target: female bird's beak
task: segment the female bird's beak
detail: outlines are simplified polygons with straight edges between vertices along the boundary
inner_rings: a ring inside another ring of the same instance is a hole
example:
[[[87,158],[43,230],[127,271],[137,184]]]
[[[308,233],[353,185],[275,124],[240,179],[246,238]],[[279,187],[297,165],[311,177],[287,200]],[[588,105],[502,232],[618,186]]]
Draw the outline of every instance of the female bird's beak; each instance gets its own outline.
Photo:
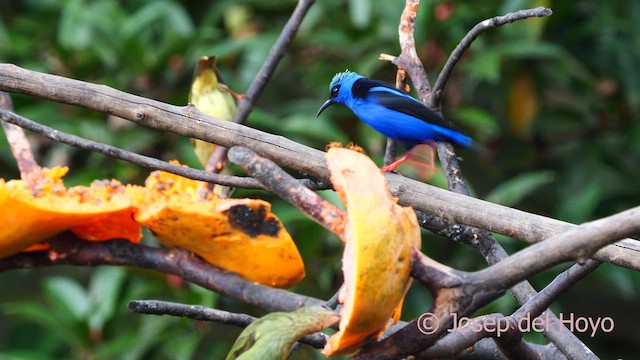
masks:
[[[328,99],[320,108],[317,113],[316,117],[318,117],[326,108],[335,103],[336,102],[332,99]]]

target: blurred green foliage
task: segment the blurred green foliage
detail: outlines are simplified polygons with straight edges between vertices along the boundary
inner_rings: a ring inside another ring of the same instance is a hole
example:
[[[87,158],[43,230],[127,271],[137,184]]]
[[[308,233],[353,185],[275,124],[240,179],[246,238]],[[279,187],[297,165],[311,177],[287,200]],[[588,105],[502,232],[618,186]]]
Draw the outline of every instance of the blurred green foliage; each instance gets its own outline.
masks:
[[[464,174],[475,196],[525,210],[578,223],[636,206],[640,199],[640,121],[640,36],[634,27],[640,20],[639,2],[493,0],[481,2],[449,1],[422,1],[416,26],[416,47],[433,81],[451,51],[471,27],[483,19],[523,8],[544,5],[555,11],[551,18],[525,20],[487,31],[478,38],[457,67],[445,92],[443,113],[486,147],[486,153],[462,150]],[[185,105],[193,67],[198,56],[217,54],[227,83],[239,93],[248,87],[294,7],[295,0],[195,1],[36,0],[12,1],[0,0],[0,61],[15,63],[21,67],[107,85],[135,94],[178,105]],[[156,298],[210,306],[260,315],[260,311],[164,276],[144,271],[116,268],[61,268],[3,273],[0,288],[0,357],[11,359],[71,358],[86,359],[178,359],[223,357],[239,330],[224,325],[199,323],[183,319],[136,315],[125,310],[128,299]],[[392,83],[396,68],[377,59],[380,53],[398,54],[397,28],[404,1],[330,0],[315,3],[286,55],[246,124],[322,149],[330,140],[358,142],[379,163],[384,151],[384,138],[356,120],[347,109],[336,107],[317,120],[314,114],[327,95],[331,75],[346,68]],[[638,302],[639,274],[607,264],[562,297],[553,309],[585,316],[613,316],[615,332],[582,337],[597,353],[620,358],[633,353],[639,339],[638,310],[630,305],[625,313],[615,310]],[[136,126],[125,121],[79,108],[13,95],[17,113],[63,131],[167,160],[174,158],[198,167],[187,139]],[[293,290],[327,299],[340,285],[341,242],[288,205],[260,191],[238,191],[236,195],[268,198],[298,244],[306,264],[307,278]],[[32,145],[44,166],[63,164],[71,166],[67,184],[86,184],[96,178],[116,178],[124,182],[142,182],[148,170],[32,136]],[[468,271],[485,266],[478,253],[425,232],[423,248],[432,258]],[[427,310],[431,300],[427,290],[414,286],[406,303],[405,318],[412,318]],[[5,140],[0,140],[0,177],[17,178],[17,170]],[[517,306],[508,294],[487,310],[509,313]],[[540,289],[565,267],[557,267],[532,279]],[[524,246],[519,241],[498,237],[511,253]],[[442,173],[431,182],[443,187]],[[322,193],[335,201],[333,192]]]

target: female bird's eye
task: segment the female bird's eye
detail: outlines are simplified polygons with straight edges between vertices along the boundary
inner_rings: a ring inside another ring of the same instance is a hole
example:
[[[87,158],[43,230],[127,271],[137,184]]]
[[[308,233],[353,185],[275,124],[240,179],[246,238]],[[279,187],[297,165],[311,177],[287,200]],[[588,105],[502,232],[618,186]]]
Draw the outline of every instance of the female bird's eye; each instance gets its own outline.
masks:
[[[339,83],[338,85],[335,85],[331,90],[330,98],[335,98],[338,94],[340,87]]]

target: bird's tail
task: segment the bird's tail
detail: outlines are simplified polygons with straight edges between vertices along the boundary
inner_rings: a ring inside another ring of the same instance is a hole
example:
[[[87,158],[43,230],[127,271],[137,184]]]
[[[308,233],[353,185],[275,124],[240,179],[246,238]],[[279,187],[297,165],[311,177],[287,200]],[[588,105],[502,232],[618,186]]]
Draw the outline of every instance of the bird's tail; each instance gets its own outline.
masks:
[[[467,147],[473,147],[475,143],[472,138],[458,131],[450,129],[442,129],[443,134],[449,142],[460,146]]]

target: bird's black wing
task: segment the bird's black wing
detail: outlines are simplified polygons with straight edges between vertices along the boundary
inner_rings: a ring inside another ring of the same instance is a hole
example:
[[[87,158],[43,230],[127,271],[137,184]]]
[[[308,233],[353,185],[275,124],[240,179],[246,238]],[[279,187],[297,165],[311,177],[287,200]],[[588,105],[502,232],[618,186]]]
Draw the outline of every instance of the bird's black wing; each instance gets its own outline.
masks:
[[[444,118],[441,114],[432,110],[413,98],[405,92],[387,83],[381,81],[362,78],[355,82],[352,89],[352,95],[357,98],[363,98],[367,96],[371,96],[380,104],[388,108],[436,125],[448,129],[456,130],[449,121]]]

